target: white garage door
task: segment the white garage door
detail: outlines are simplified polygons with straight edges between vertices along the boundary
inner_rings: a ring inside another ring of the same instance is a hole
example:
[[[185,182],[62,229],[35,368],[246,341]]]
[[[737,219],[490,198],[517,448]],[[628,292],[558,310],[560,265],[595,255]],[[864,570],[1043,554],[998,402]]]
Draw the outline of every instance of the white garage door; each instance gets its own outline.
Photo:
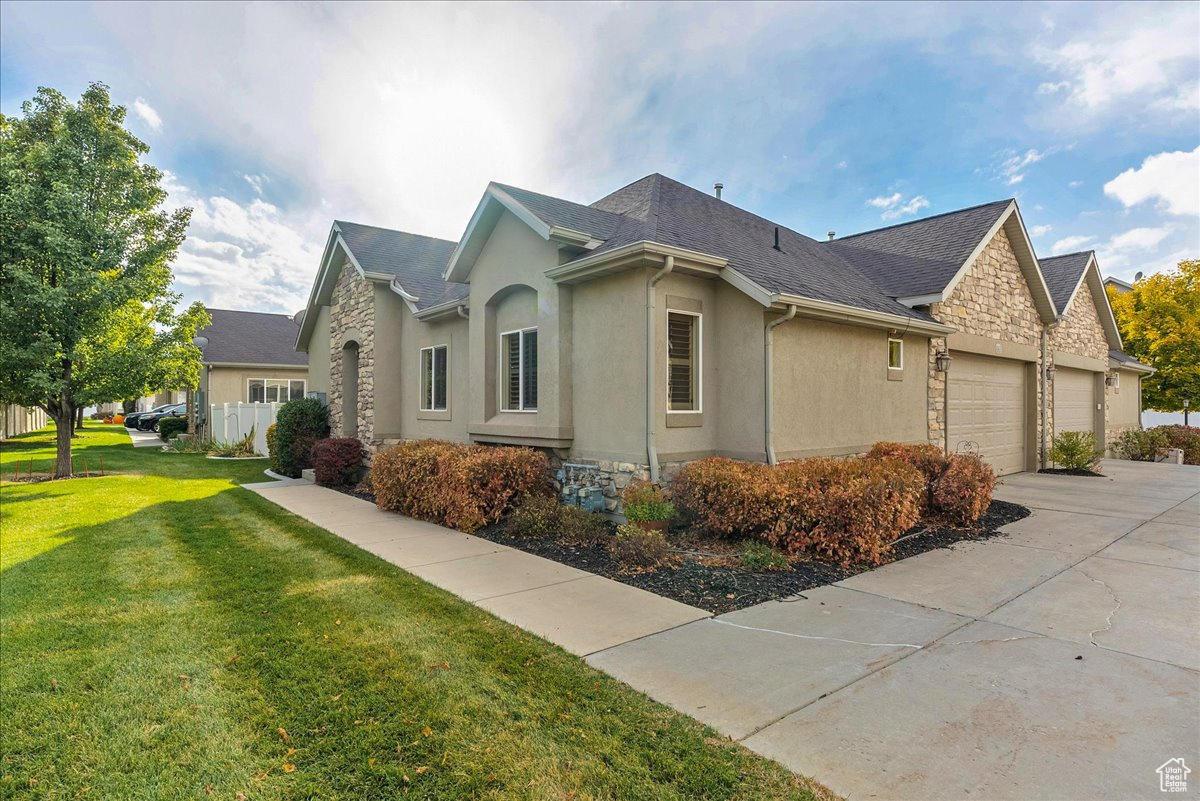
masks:
[[[949,443],[951,451],[967,450],[970,443],[977,447],[979,453],[1001,476],[1025,470],[1025,427],[1027,419],[1025,405],[1025,366],[1022,362],[957,352],[953,354],[949,375]]]
[[[1066,368],[1056,368],[1053,383],[1054,433],[1074,431],[1094,432],[1095,410],[1095,374],[1089,371]]]

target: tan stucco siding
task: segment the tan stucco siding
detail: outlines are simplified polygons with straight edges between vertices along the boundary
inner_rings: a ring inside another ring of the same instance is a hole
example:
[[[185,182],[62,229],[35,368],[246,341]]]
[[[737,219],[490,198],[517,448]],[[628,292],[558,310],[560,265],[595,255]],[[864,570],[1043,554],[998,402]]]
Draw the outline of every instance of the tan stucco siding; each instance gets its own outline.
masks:
[[[468,425],[478,438],[508,436],[551,440],[570,437],[572,420],[571,287],[556,285],[543,273],[560,262],[556,245],[542,239],[522,222],[507,212],[502,215],[474,265],[470,277],[470,349]],[[501,411],[499,360],[500,332],[531,325],[538,327],[538,411],[527,413]]]
[[[248,381],[252,378],[275,378],[307,380],[308,373],[306,368],[290,369],[271,369],[251,367],[213,367],[207,371],[206,387],[207,393],[205,400],[206,405],[220,405],[227,403],[249,402],[248,389]]]
[[[328,306],[319,306],[316,312],[316,320],[308,344],[308,363],[309,387],[310,391],[328,393],[330,382],[330,319]]]
[[[640,464],[646,461],[645,438],[645,291],[649,273],[645,270],[631,270],[591,281],[575,290],[573,301],[574,389],[574,441],[571,452],[574,458],[607,460]]]
[[[712,367],[716,389],[715,420],[717,449],[721,454],[754,461],[765,461],[764,386],[764,358],[766,313],[761,305],[727,283],[718,282],[715,289],[717,302]],[[776,397],[778,414],[792,415],[797,412],[791,400]]]
[[[404,300],[385,283],[375,283],[373,287],[374,299],[374,333],[372,359],[373,399],[374,410],[372,440],[400,438],[405,395],[404,387],[412,378],[402,367],[402,353],[409,347],[403,336],[403,319],[411,314]]]
[[[717,317],[716,284],[713,280],[673,273],[665,277],[656,287],[655,344],[655,420],[658,455],[662,462],[683,461],[714,452],[717,446],[717,360],[714,356],[716,341],[720,335]],[[700,314],[699,384],[700,410],[696,412],[668,412],[668,315],[671,310]]]
[[[899,380],[889,379],[887,331],[798,318],[776,328],[774,344],[774,445],[779,459],[790,459],[817,454],[841,455],[865,452],[877,440],[921,442],[926,440],[926,338],[913,335],[904,336],[904,365]]]
[[[1134,371],[1118,370],[1119,387],[1106,387],[1108,410],[1107,426],[1110,433],[1140,427],[1140,374]]]
[[[427,323],[418,321],[406,308],[401,339],[403,344],[397,372],[402,412],[402,438],[413,439],[435,438],[459,442],[468,442],[469,355],[468,351],[469,325],[467,320],[457,317]],[[421,348],[447,345],[447,408],[445,412],[421,410],[422,363]]]

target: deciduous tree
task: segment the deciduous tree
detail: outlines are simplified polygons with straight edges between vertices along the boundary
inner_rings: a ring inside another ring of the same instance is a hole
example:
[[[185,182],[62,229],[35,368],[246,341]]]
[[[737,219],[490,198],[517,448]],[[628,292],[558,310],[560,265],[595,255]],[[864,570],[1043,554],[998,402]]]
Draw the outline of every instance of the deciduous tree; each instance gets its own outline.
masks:
[[[1200,403],[1200,260],[1187,260],[1179,263],[1177,268],[1168,272],[1151,275],[1136,282],[1132,291],[1121,294],[1110,287],[1108,293],[1126,352],[1157,369],[1155,374],[1143,380],[1143,407],[1168,412],[1181,410],[1185,399],[1190,400],[1193,409]]]
[[[23,103],[21,117],[0,117],[0,332],[0,400],[42,407],[57,425],[56,476],[70,475],[72,419],[77,407],[108,393],[104,383],[115,380],[114,371],[128,370],[131,383],[144,388],[153,377],[143,373],[145,360],[115,363],[114,341],[140,342],[172,330],[181,336],[194,316],[175,317],[170,264],[184,239],[191,209],[165,210],[161,171],[143,161],[149,147],[124,128],[125,108],[112,105],[107,86],[92,84],[76,104],[54,89],[40,88],[34,98]],[[178,359],[199,361],[199,351],[189,344],[174,351]]]

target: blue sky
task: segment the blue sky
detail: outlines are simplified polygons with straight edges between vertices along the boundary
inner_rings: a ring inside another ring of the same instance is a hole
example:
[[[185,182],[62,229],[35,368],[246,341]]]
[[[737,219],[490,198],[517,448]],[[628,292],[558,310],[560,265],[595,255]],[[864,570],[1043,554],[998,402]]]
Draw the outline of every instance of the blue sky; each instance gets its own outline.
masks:
[[[193,226],[175,268],[179,292],[217,307],[292,312],[303,306],[331,220],[341,218],[457,240],[489,179],[586,202],[656,170],[703,190],[724,181],[724,199],[819,239],[831,230],[845,234],[1011,196],[1016,197],[1040,255],[1095,248],[1104,273],[1127,278],[1200,255],[1200,15],[1199,4],[645,4],[134,4],[0,3],[0,111],[13,115],[41,84],[77,97],[90,81],[105,81],[129,111],[129,126],[151,146],[150,161],[168,171],[172,202],[195,207]]]

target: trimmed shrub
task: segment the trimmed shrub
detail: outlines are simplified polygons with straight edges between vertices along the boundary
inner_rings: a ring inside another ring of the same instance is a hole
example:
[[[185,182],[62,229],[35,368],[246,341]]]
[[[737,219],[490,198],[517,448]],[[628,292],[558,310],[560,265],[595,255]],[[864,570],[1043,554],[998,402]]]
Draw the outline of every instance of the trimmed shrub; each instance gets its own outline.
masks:
[[[274,440],[275,454],[272,459],[272,469],[279,474],[295,478],[300,476],[301,471],[312,466],[310,453],[313,443],[328,436],[329,429],[328,408],[316,398],[302,398],[288,401],[280,407],[276,416]]]
[[[663,532],[646,530],[633,524],[626,524],[618,527],[610,543],[610,553],[615,561],[623,567],[632,568],[652,568],[662,564],[668,559],[669,547]]]
[[[540,494],[532,494],[522,499],[508,519],[505,531],[510,537],[534,540],[561,540],[584,543],[594,543],[608,533],[608,527],[600,515],[580,508],[561,503],[556,497]]]
[[[188,432],[188,423],[186,418],[178,418],[168,417],[159,421],[158,433],[162,440],[167,441],[176,437],[180,434]]]
[[[669,521],[675,515],[675,507],[666,497],[662,488],[648,481],[635,481],[626,486],[621,493],[624,514],[630,523]]]
[[[911,465],[921,472],[926,482],[926,488],[923,512],[927,514],[934,511],[932,497],[933,486],[945,470],[947,465],[947,458],[940,447],[929,444],[907,444],[883,441],[875,444],[865,458],[883,461],[898,461]]]
[[[788,568],[790,563],[785,556],[764,543],[758,541],[750,540],[743,543],[743,549],[738,558],[742,565],[748,569],[756,571],[775,570],[782,570]]]
[[[319,485],[333,487],[347,486],[357,482],[362,469],[364,450],[360,441],[356,438],[328,438],[315,441],[311,449],[311,455],[316,481]]]
[[[786,485],[795,519],[785,532],[768,538],[768,542],[790,552],[809,552],[847,565],[853,562],[881,563],[890,551],[892,542],[919,521],[925,493],[925,479],[916,468],[904,462],[816,457],[780,465],[778,471]]]
[[[718,535],[759,538],[790,553],[810,553],[848,564],[859,560],[879,564],[889,551],[892,542],[919,519],[925,494],[925,479],[916,468],[900,460],[840,459],[817,457],[772,467],[720,458],[705,459],[684,466],[672,487],[679,508],[702,529]]]
[[[1177,448],[1183,451],[1184,460],[1185,464],[1194,465],[1200,465],[1200,427],[1177,425],[1163,425],[1150,430],[1162,432],[1166,438],[1170,448]]]
[[[1129,460],[1150,462],[1154,461],[1160,450],[1169,448],[1169,441],[1167,435],[1159,429],[1152,429],[1146,430],[1132,429],[1121,432],[1112,445],[1114,452],[1121,458]]]
[[[273,423],[266,429],[265,436],[268,452],[270,467],[273,472],[279,473],[278,452],[275,440],[276,425]]]
[[[465,445],[433,440],[405,442],[374,457],[371,472],[371,482],[379,508],[438,523],[468,533],[501,519],[520,496],[545,488],[548,466],[546,455],[527,448]]]
[[[952,523],[965,526],[974,524],[984,514],[991,504],[996,478],[994,469],[977,456],[970,454],[956,454],[949,457],[946,469],[932,487],[931,494],[934,511]]]
[[[1049,454],[1051,460],[1063,468],[1071,470],[1095,470],[1098,466],[1103,453],[1097,446],[1097,441],[1093,432],[1079,431],[1063,431],[1054,436]]]

